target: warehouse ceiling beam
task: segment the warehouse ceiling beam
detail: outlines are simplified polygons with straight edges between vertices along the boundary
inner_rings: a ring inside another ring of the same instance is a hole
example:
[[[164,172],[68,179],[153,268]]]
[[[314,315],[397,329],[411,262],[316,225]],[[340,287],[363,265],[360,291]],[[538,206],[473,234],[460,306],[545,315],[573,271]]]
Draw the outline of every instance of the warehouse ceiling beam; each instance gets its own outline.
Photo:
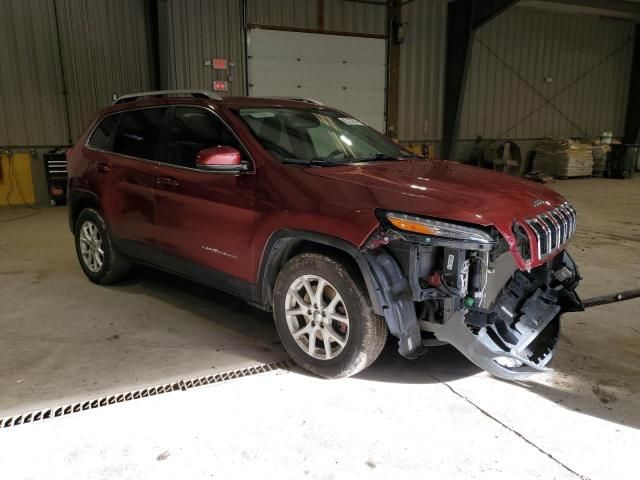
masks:
[[[447,44],[445,64],[445,86],[442,143],[442,158],[451,158],[458,131],[463,97],[472,50],[474,33],[482,26],[517,2],[519,0],[455,0],[448,5],[447,29]]]
[[[599,11],[601,15],[606,15],[607,12],[625,14],[640,15],[640,3],[633,2],[625,0],[525,0],[521,2],[523,6],[528,6],[532,5],[539,6],[553,6],[555,5],[560,7],[569,6],[579,7],[583,11],[586,9]]]

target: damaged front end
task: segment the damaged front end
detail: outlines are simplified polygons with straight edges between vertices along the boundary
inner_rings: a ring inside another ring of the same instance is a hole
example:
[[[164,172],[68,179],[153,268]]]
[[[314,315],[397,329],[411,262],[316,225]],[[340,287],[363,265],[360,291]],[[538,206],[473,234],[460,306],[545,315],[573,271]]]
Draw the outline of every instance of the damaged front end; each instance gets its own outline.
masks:
[[[381,228],[369,241],[363,251],[371,269],[382,311],[391,333],[399,339],[399,353],[408,358],[415,358],[431,346],[451,344],[479,367],[498,377],[511,380],[520,379],[532,373],[547,370],[558,340],[561,313],[582,310],[582,304],[575,291],[580,278],[576,266],[564,248],[575,228],[575,211],[571,210],[574,216],[555,232],[547,228],[542,238],[527,220],[527,229],[515,223],[509,243],[497,229],[461,225],[386,212],[381,213]],[[541,242],[547,242],[544,247],[545,257],[539,256]],[[526,264],[532,268],[519,269],[519,264]]]

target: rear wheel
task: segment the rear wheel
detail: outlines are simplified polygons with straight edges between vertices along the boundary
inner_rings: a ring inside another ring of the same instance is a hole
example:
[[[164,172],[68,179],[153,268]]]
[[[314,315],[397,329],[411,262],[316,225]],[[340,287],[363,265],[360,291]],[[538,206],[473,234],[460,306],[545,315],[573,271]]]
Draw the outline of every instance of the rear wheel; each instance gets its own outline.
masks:
[[[75,225],[75,242],[78,259],[84,272],[93,283],[106,284],[113,283],[125,277],[130,268],[130,263],[121,255],[116,250],[107,229],[106,224],[101,214],[93,208],[85,208],[80,212]]]
[[[288,262],[278,276],[274,292],[274,315],[276,326],[285,349],[300,366],[317,375],[328,378],[338,378],[354,375],[368,366],[378,357],[384,347],[387,336],[387,329],[383,318],[375,314],[366,289],[359,274],[332,257],[318,254],[302,254]]]

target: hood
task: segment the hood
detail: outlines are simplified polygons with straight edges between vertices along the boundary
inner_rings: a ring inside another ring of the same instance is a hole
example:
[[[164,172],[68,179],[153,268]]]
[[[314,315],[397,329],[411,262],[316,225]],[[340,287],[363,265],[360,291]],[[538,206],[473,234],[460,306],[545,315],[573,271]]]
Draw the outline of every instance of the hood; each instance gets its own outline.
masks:
[[[512,231],[513,222],[520,222],[562,204],[565,200],[561,195],[541,185],[528,180],[480,168],[442,160],[411,160],[347,165],[338,167],[312,168],[305,169],[308,174],[330,180],[332,185],[333,202],[358,208],[378,208],[446,220],[486,226],[494,226],[501,232],[515,253],[515,241]],[[517,258],[518,265],[529,267],[521,259]]]
[[[552,190],[531,181],[480,168],[442,160],[421,160],[372,163],[340,167],[308,169],[311,174],[360,186],[379,193],[375,197],[381,200],[379,208],[482,225],[508,226],[509,231],[514,221],[530,217],[563,203],[564,198]]]

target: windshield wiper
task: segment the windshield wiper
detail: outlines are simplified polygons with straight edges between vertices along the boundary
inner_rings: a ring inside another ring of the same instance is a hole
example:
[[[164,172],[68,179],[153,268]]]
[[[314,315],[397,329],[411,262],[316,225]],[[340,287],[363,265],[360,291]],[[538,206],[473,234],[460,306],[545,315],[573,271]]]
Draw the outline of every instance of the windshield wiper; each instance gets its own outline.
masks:
[[[282,161],[283,164],[297,164],[311,166],[335,166],[344,165],[344,162],[330,161],[324,158],[316,157],[308,160],[296,158],[283,158]]]
[[[355,162],[383,161],[387,161],[392,160],[392,161],[401,160],[408,158],[418,158],[418,156],[406,155],[393,156],[381,153],[378,153],[364,158],[352,160]]]

